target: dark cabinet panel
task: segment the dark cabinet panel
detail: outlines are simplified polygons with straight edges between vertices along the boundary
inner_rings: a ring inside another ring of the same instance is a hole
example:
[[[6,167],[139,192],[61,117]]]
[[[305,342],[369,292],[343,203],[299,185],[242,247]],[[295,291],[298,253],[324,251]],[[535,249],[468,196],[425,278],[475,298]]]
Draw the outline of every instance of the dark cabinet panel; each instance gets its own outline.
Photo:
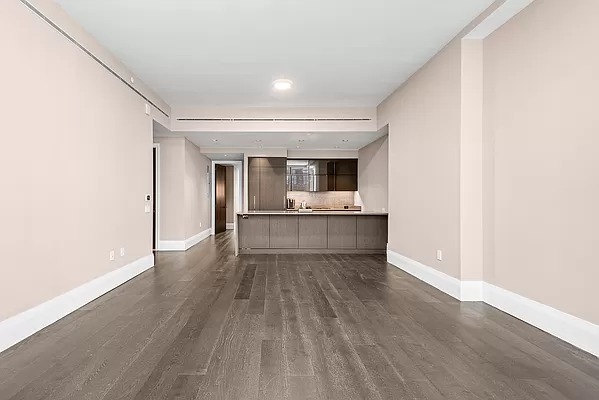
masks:
[[[335,191],[357,191],[358,189],[357,179],[357,175],[335,175]]]
[[[286,207],[286,173],[285,168],[277,167],[262,168],[260,171],[260,180],[259,187],[260,195],[259,210],[284,210]]]
[[[356,216],[328,216],[328,249],[356,249]]]
[[[260,203],[260,167],[259,169],[260,162],[260,158],[249,158],[248,167],[248,210],[258,210]]]
[[[270,248],[298,248],[298,216],[272,215],[270,218]]]
[[[267,215],[247,215],[239,217],[239,231],[238,235],[239,239],[239,248],[270,248],[270,217]]]
[[[328,247],[328,216],[314,216],[299,216],[299,248],[316,249],[324,249]]]
[[[286,158],[275,158],[253,157],[248,159],[248,210],[284,210],[286,206],[285,202],[287,190],[286,177]]]
[[[357,216],[357,249],[386,249],[388,233],[388,216]]]
[[[286,167],[287,159],[283,157],[263,157],[261,158],[260,159],[260,167],[265,168],[281,168],[285,169]]]
[[[344,160],[337,160],[335,163],[335,175],[358,175],[358,159],[346,159]]]

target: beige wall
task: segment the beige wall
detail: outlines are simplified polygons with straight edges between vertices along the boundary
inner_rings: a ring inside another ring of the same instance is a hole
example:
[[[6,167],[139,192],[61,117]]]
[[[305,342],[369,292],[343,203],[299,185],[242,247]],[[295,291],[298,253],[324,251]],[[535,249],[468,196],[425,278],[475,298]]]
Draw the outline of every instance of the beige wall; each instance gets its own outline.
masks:
[[[199,148],[188,140],[185,140],[185,229],[186,239],[190,238],[199,233],[211,227],[211,194],[208,182],[207,173],[210,169],[211,161],[201,153]]]
[[[483,41],[461,40],[465,31],[384,102],[379,107],[379,127],[389,122],[390,176],[390,249],[462,280],[482,280],[594,323],[599,323],[599,310],[594,292],[599,273],[594,252],[599,246],[599,171],[597,167],[599,114],[595,111],[599,89],[599,54],[594,50],[599,32],[594,16],[599,15],[599,3],[593,0],[571,2],[546,0],[535,2]],[[435,261],[434,253],[437,248],[444,249],[444,263]]]
[[[389,203],[392,209],[389,219],[389,249],[455,277],[460,277],[460,199],[459,195],[460,161],[461,43],[457,39],[445,48],[406,83],[379,106],[378,119],[379,126],[389,125]],[[439,249],[443,251],[443,261],[437,261],[435,252]]]
[[[226,218],[226,223],[234,223],[234,216],[235,212],[234,205],[234,172],[235,168],[232,166],[226,166]]]
[[[154,138],[154,143],[160,143],[160,240],[186,240],[185,223],[186,208],[182,206],[185,201],[185,165],[186,161],[185,152],[185,138]]]
[[[599,323],[597,288],[599,273],[596,251],[599,247],[599,114],[597,110],[599,87],[599,54],[597,50],[599,3],[595,0],[562,1],[558,0],[543,0],[534,3],[484,41],[484,92],[486,149],[492,148],[493,155],[485,169],[485,180],[494,180],[494,184],[486,186],[485,199],[492,202],[485,204],[485,231],[494,234],[494,248],[486,246],[485,278],[494,284],[595,323]]]
[[[145,114],[145,102],[138,96],[18,1],[1,1],[0,6],[0,86],[2,90],[0,109],[7,118],[3,118],[0,163],[0,180],[2,187],[0,210],[0,250],[2,257],[0,269],[0,320],[19,313],[138,259],[151,254],[151,214],[144,211],[144,195],[152,192],[152,119]],[[117,260],[109,261],[109,250],[115,250]],[[126,249],[125,257],[118,256],[120,246]]]
[[[385,136],[359,150],[358,159],[358,190],[363,206],[362,211],[388,211],[388,136]]]
[[[154,142],[160,144],[160,241],[180,241],[188,239],[201,232],[210,228],[210,198],[206,172],[211,162],[205,155],[201,154],[200,149],[183,137],[155,137]]]

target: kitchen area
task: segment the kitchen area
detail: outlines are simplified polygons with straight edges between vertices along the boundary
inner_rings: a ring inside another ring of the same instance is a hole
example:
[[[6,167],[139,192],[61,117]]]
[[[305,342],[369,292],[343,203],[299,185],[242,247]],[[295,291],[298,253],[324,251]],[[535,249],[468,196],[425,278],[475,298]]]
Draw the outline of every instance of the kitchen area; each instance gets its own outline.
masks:
[[[236,254],[318,253],[384,254],[387,249],[388,214],[384,211],[365,211],[360,203],[358,158],[334,159],[296,159],[281,157],[249,157],[247,165],[248,171],[248,211],[237,213],[235,220]]]

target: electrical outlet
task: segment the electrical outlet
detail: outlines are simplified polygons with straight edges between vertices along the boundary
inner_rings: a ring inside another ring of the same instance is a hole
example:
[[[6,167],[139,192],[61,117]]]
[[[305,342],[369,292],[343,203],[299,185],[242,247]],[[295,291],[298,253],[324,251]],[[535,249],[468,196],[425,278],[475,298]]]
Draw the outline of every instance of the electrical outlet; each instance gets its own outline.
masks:
[[[109,254],[109,257],[110,261],[114,261],[115,259],[115,254],[114,250],[111,250]]]
[[[120,255],[121,257],[125,256],[125,248],[120,248]]]
[[[438,261],[442,261],[443,256],[442,251],[443,250],[437,250],[437,255],[436,257]]]

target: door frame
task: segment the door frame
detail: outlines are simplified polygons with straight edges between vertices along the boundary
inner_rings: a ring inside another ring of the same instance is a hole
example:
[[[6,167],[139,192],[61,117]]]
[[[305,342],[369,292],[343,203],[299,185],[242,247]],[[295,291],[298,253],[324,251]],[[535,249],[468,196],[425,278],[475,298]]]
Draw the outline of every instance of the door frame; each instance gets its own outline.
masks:
[[[153,226],[155,222],[155,229],[156,233],[155,240],[155,250],[161,250],[160,231],[160,182],[161,184],[160,176],[160,143],[153,143],[153,147],[156,151],[156,168],[155,177],[152,179],[155,180],[155,194],[156,192],[155,199],[156,208],[155,213],[155,221],[151,221]],[[154,186],[154,181],[152,183]]]
[[[243,183],[242,179],[243,173],[243,161],[219,160],[212,160],[210,173],[211,179],[211,235],[215,235],[215,221],[216,217],[215,206],[216,199],[215,180],[215,165],[232,166],[234,167],[234,214],[243,210],[243,203],[242,199],[243,193]]]

